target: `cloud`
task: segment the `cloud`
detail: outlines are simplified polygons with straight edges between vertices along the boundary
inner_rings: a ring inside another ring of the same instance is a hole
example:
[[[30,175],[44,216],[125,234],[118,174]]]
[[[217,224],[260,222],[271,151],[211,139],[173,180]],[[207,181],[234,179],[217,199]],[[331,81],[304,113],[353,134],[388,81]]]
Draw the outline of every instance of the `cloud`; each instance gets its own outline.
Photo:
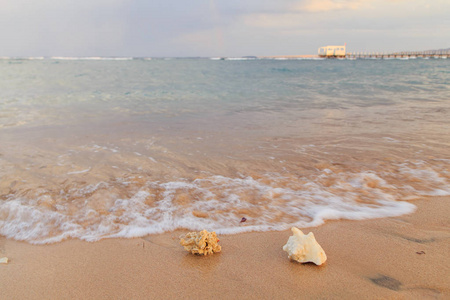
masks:
[[[174,49],[183,47],[186,52],[193,53],[190,55],[196,56],[196,55],[200,56],[206,53],[213,56],[226,56],[227,52],[225,49],[223,33],[219,27],[214,29],[210,29],[188,33],[176,37],[172,39],[171,43]]]
[[[192,1],[176,0],[153,1],[142,0],[0,0],[0,38],[2,42],[0,56],[170,56],[249,55],[254,54],[271,55],[315,52],[315,48],[323,44],[347,42],[355,48],[369,49],[373,47],[402,48],[407,44],[413,49],[448,47],[450,28],[448,17],[450,13],[450,2],[446,0],[319,0],[226,0],[196,0]],[[384,37],[392,37],[388,42]]]
[[[295,4],[293,7],[294,9],[302,12],[306,12],[315,13],[332,11],[343,10],[356,10],[361,8],[365,4],[371,1],[357,0],[307,0],[300,3]]]
[[[120,48],[123,34],[124,21],[121,17],[121,11],[124,0],[100,1],[78,0],[80,1],[58,0],[26,1],[22,0],[10,1],[0,0],[2,5],[0,9],[0,37],[2,41],[2,50],[4,55],[19,56],[60,56],[95,55],[100,52],[110,56]]]
[[[93,10],[106,9],[124,5],[127,0],[79,0],[75,1],[69,0],[41,0],[37,1],[29,0],[0,0],[0,15],[13,14],[19,15],[28,14],[34,14],[38,13],[47,14],[55,13],[65,11],[82,11],[87,12]]]
[[[303,20],[299,14],[291,13],[286,14],[255,14],[247,15],[242,18],[242,21],[245,26],[249,26],[268,29],[296,28],[303,23]]]

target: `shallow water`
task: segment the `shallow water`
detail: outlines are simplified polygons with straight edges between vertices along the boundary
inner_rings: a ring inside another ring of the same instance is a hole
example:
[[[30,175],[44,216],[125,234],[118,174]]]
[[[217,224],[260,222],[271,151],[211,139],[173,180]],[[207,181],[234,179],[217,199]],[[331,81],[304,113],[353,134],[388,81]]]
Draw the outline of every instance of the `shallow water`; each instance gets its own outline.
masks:
[[[248,231],[282,230],[293,226],[318,226],[328,219],[361,219],[398,215],[414,211],[415,207],[408,201],[429,196],[450,194],[450,60],[432,60],[281,61],[273,60],[223,61],[196,59],[107,61],[101,60],[0,60],[0,234],[33,243],[56,242],[70,237],[93,241],[107,237],[132,237],[182,228],[215,230],[219,233],[234,233]]]

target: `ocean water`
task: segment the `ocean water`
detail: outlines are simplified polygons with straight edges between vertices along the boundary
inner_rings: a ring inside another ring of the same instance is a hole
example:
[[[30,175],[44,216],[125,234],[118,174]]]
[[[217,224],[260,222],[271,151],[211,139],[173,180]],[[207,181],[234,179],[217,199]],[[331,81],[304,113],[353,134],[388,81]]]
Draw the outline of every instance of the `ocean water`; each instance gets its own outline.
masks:
[[[181,59],[71,60],[54,58],[35,60],[0,59],[0,235],[37,244],[57,242],[71,237],[89,241],[115,237],[135,237],[179,229],[199,230],[206,229],[225,234],[253,231],[283,230],[292,226],[305,227],[322,225],[326,220],[341,219],[357,220],[402,215],[416,210],[411,200],[450,195],[450,60],[231,60]]]

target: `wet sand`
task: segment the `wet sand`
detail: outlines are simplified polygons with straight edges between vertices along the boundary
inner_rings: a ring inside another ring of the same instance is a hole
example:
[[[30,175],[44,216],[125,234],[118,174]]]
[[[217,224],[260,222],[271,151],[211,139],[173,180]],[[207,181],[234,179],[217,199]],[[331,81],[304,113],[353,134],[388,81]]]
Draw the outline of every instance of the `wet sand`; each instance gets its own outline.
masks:
[[[412,202],[419,207],[415,213],[398,217],[359,221],[331,221],[317,228],[303,229],[305,233],[312,230],[327,254],[328,260],[324,265],[300,264],[288,260],[287,255],[281,248],[290,236],[290,231],[242,234],[221,236],[222,252],[208,257],[193,256],[184,251],[178,243],[178,237],[185,231],[179,231],[133,239],[108,239],[92,243],[75,240],[41,246],[0,238],[0,257],[7,256],[10,260],[9,264],[0,266],[0,290],[2,299],[148,299],[161,298],[170,299],[193,298],[254,299],[333,298],[444,299],[450,296],[450,197],[436,197]]]

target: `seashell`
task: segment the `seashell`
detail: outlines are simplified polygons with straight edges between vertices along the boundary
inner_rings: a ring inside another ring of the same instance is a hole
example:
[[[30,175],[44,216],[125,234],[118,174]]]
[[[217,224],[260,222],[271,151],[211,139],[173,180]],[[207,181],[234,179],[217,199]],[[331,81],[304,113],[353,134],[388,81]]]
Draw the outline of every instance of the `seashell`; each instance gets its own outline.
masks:
[[[0,264],[7,264],[8,262],[8,258],[6,257],[2,257],[4,258],[0,258]]]
[[[301,263],[312,262],[317,265],[321,265],[327,260],[327,256],[322,248],[318,243],[315,238],[312,232],[306,235],[299,229],[295,227],[291,228],[293,235],[289,237],[288,242],[283,246],[283,250],[287,252],[290,259],[297,261]]]

